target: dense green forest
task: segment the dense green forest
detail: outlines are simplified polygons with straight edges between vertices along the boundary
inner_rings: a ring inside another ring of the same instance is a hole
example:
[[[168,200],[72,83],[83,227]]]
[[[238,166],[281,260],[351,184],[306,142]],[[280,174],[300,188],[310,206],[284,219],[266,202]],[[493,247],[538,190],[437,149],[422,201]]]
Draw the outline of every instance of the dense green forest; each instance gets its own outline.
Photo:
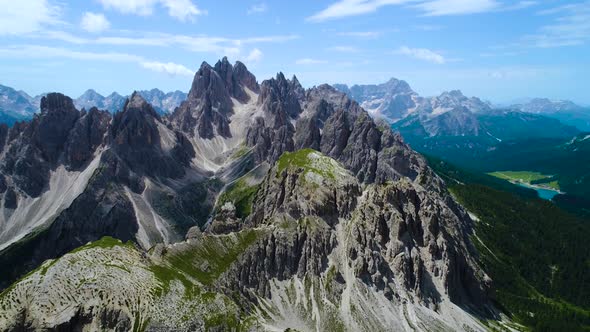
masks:
[[[535,172],[546,174],[548,178],[535,182],[545,184],[551,182],[560,188],[563,193],[554,197],[553,201],[562,208],[586,219],[590,219],[590,134],[584,133],[571,138],[536,138],[502,141],[490,146],[486,137],[429,137],[417,141],[410,136],[409,144],[419,152],[438,158],[474,173],[484,173],[502,171],[520,171]]]
[[[495,298],[499,307],[510,315],[512,319],[533,331],[590,331],[590,240],[590,221],[582,219],[565,211],[551,202],[535,198],[533,192],[483,174],[464,171],[443,161],[429,158],[429,162],[435,171],[445,179],[453,195],[472,213],[478,218],[472,240],[479,250],[481,263],[494,282]]]

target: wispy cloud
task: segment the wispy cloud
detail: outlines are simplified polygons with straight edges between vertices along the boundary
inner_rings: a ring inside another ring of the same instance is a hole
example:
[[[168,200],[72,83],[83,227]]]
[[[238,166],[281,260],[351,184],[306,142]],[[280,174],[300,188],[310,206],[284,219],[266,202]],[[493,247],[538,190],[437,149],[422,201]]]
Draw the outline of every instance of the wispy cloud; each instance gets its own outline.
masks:
[[[131,1],[127,0],[97,0],[102,4],[105,9],[112,9],[125,14],[131,14],[143,16],[148,16],[154,13],[156,5],[160,5],[168,10],[168,15],[183,22],[188,21],[194,21],[197,16],[208,14],[207,11],[199,9],[191,0],[135,0]]]
[[[97,33],[102,32],[110,28],[110,23],[103,14],[89,12],[85,12],[82,17],[80,25],[85,30],[92,33]]]
[[[423,48],[411,48],[406,46],[402,46],[397,50],[393,52],[396,54],[400,54],[412,57],[413,58],[430,62],[438,64],[443,64],[448,61],[440,54],[433,51],[429,49]]]
[[[368,39],[373,39],[377,38],[383,34],[379,31],[351,31],[349,32],[341,32],[337,33],[337,35],[342,36],[359,38]]]
[[[0,13],[0,35],[16,35],[25,34],[41,30],[48,25],[54,25],[60,22],[61,8],[50,3],[46,0],[28,0],[26,1],[2,1]]]
[[[174,76],[182,75],[183,76],[192,76],[195,72],[182,65],[170,62],[160,62],[147,59],[141,56],[126,53],[106,52],[96,52],[78,51],[65,48],[55,47],[51,47],[36,45],[14,45],[0,49],[0,57],[41,58],[52,58],[91,61],[93,62],[100,61],[120,63],[133,63],[149,70]]]
[[[178,47],[191,52],[200,53],[213,53],[219,55],[225,55],[237,57],[242,53],[247,45],[254,45],[268,43],[282,43],[300,38],[296,35],[285,35],[263,36],[252,37],[240,39],[202,35],[200,36],[179,35],[159,33],[145,33],[134,31],[130,31],[125,34],[118,36],[106,36],[94,38],[83,38],[61,31],[47,31],[38,33],[34,36],[45,39],[48,38],[63,41],[74,44],[89,44],[119,46],[173,47]]]
[[[534,34],[523,36],[522,43],[526,46],[545,48],[582,45],[590,41],[590,1],[586,1],[581,3],[565,5],[540,12],[538,13],[542,15],[556,15],[552,22],[540,28],[538,32]]]
[[[110,52],[94,53],[96,52],[77,51],[65,48],[57,47],[52,47],[37,45],[14,45],[1,48],[0,51],[0,56],[4,56],[28,58],[62,58],[76,60],[103,61],[114,62],[140,62],[145,60],[142,57],[125,53]]]
[[[266,3],[258,3],[260,4],[255,4],[248,8],[247,13],[249,15],[263,13],[267,11],[268,9],[268,5],[267,7]]]
[[[457,15],[481,13],[499,9],[501,7],[501,3],[495,0],[430,0],[432,1],[427,1],[414,5],[414,7],[419,9],[424,12],[424,15],[429,16],[434,16]]]
[[[440,25],[417,25],[413,26],[413,29],[423,31],[438,31],[444,29],[444,27]]]
[[[312,65],[323,64],[327,63],[327,61],[323,60],[308,58],[303,58],[295,61],[295,64],[300,65]]]
[[[166,74],[172,76],[194,76],[194,71],[182,65],[170,62],[165,63],[159,62],[149,61],[144,62],[139,62],[142,67],[152,71]]]
[[[341,0],[334,3],[323,10],[307,18],[306,20],[312,22],[321,22],[334,19],[365,14],[377,11],[381,7],[388,5],[396,5],[407,3],[414,0]]]
[[[346,53],[358,53],[360,50],[357,48],[353,46],[349,46],[341,45],[340,46],[336,46],[328,47],[326,50],[330,51]]]
[[[366,14],[375,12],[382,7],[394,5],[402,5],[419,10],[426,16],[435,16],[458,15],[472,14],[496,11],[500,11],[517,10],[527,8],[537,4],[537,2],[528,0],[510,4],[497,0],[339,0],[320,11],[305,19],[310,22],[322,22],[335,19]]]

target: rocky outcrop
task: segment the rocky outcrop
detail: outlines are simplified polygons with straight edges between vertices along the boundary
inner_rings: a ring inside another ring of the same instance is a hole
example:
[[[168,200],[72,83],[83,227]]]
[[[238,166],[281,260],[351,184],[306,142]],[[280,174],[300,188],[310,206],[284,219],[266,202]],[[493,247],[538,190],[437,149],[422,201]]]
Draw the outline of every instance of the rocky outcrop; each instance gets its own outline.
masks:
[[[246,294],[250,291],[271,297],[271,280],[287,280],[294,276],[301,278],[319,276],[329,269],[336,269],[331,273],[346,274],[348,264],[356,279],[367,285],[376,287],[389,300],[406,298],[436,310],[448,298],[456,304],[484,308],[489,305],[488,298],[489,281],[474,259],[477,254],[468,239],[470,231],[468,216],[459,208],[447,205],[438,192],[428,191],[405,177],[398,180],[391,179],[385,184],[372,184],[363,188],[358,179],[334,160],[310,149],[283,155],[259,187],[254,201],[252,214],[247,218],[247,227],[277,226],[275,231],[248,251],[243,259],[234,265],[224,280],[232,287]],[[329,262],[329,257],[346,256],[345,266],[337,266]]]
[[[0,167],[3,173],[12,177],[14,185],[28,195],[34,197],[39,196],[47,187],[50,175],[50,170],[55,168],[63,155],[70,132],[80,117],[79,113],[75,108],[70,98],[60,94],[52,93],[41,99],[41,113],[28,123],[23,122],[12,127],[8,135],[8,140],[5,144],[6,151]]]
[[[246,140],[246,144],[254,149],[254,154],[255,158],[258,163],[265,161],[272,163],[278,159],[284,152],[293,151],[295,144],[293,138],[295,131],[293,124],[295,122],[302,110],[299,98],[301,94],[302,89],[295,77],[294,80],[287,80],[281,72],[276,77],[269,80],[265,80],[261,86],[261,91],[258,100],[258,104],[261,108],[264,116],[257,119],[254,125],[248,129]]]
[[[65,162],[71,169],[76,170],[86,165],[91,159],[98,149],[104,142],[105,135],[108,129],[111,118],[106,111],[101,111],[96,108],[92,108],[87,112],[82,112],[79,119],[70,133],[65,149]]]
[[[174,131],[166,127],[157,113],[138,93],[134,93],[125,106],[124,111],[116,114],[109,131],[110,145],[116,154],[124,160],[135,173],[172,178],[177,178],[184,175],[184,167],[188,167],[190,161],[195,154],[191,145],[182,133]]]
[[[213,67],[204,62],[196,74],[187,98],[171,116],[171,122],[177,128],[194,136],[206,139],[210,139],[216,136],[227,138],[232,136],[229,127],[229,118],[233,113],[232,97],[241,102],[246,102],[251,98],[246,89],[256,93],[259,89],[255,78],[242,63],[237,62],[235,67],[230,64],[226,57]]]

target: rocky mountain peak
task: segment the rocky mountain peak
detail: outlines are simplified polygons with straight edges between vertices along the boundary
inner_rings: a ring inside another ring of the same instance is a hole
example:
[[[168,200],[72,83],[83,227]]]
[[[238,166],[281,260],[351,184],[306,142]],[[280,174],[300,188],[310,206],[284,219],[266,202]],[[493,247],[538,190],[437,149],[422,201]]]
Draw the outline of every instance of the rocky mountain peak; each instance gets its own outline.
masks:
[[[262,106],[266,114],[274,117],[273,121],[275,126],[284,124],[289,119],[295,119],[302,111],[300,100],[302,97],[302,88],[298,81],[293,81],[286,78],[282,72],[279,72],[275,78],[263,81],[258,101],[258,104]]]
[[[150,110],[153,111],[153,109],[151,106],[144,98],[139,92],[135,91],[133,93],[128,100],[124,108],[125,112],[131,109],[144,109],[147,111],[151,113]],[[157,116],[157,115],[154,110],[153,115]]]
[[[46,96],[42,97],[40,105],[41,113],[47,113],[70,112],[68,113],[77,112],[75,107],[72,99],[60,93],[51,93]]]
[[[384,85],[393,90],[391,93],[414,93],[410,86],[406,81],[397,79],[395,78],[391,78],[390,80],[385,83],[386,84]]]
[[[247,67],[241,61],[236,61],[234,68],[234,78],[238,83],[256,93],[259,93],[260,88],[258,82],[257,84],[256,78],[252,73],[248,71]]]
[[[81,96],[81,98],[84,98],[89,100],[100,99],[104,98],[104,97],[93,89],[87,89]]]

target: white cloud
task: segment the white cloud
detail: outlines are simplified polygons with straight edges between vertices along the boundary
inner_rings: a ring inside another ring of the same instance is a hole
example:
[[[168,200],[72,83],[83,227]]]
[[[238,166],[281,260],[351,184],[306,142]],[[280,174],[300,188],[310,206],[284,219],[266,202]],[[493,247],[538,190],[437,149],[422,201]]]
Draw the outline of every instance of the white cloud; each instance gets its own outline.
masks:
[[[263,56],[263,53],[258,48],[254,48],[247,56],[246,55],[245,62],[250,63],[257,62],[261,60]]]
[[[393,53],[405,55],[418,59],[438,64],[444,64],[447,60],[441,55],[431,50],[424,48],[410,48],[406,46],[403,46]]]
[[[173,76],[193,76],[195,72],[182,65],[170,62],[165,63],[152,61],[148,62],[141,62],[140,64],[142,67],[156,72],[163,73]]]
[[[172,17],[184,22],[185,21],[194,21],[195,17],[197,16],[206,14],[207,12],[198,8],[191,0],[97,0],[102,4],[105,9],[112,9],[125,14],[131,14],[143,16],[148,16],[153,14],[156,5],[160,5],[168,9],[168,14]]]
[[[342,46],[335,46],[327,48],[328,51],[340,52],[345,53],[358,53],[359,51],[359,49],[353,46],[346,46],[340,45]]]
[[[207,12],[198,8],[198,7],[189,0],[160,0],[163,6],[167,8],[170,16],[179,20],[183,22],[188,21],[194,21],[195,17],[198,16],[207,14]]]
[[[375,31],[353,31],[349,32],[340,32],[336,35],[343,36],[359,38],[373,39],[379,37],[381,34],[381,32]]]
[[[267,11],[268,9],[267,5],[264,3],[258,3],[260,4],[255,4],[250,7],[247,11],[247,14],[250,15],[254,14],[263,13]]]
[[[98,33],[110,29],[110,23],[103,14],[98,13],[98,14],[90,12],[85,12],[82,17],[80,25],[85,30],[92,33]]]
[[[45,26],[59,23],[60,9],[58,6],[52,4],[47,0],[0,0],[0,35],[14,35],[25,34],[42,30]]]
[[[517,10],[527,8],[537,4],[537,2],[528,0],[524,1],[520,1],[514,4],[507,4],[498,0],[339,0],[317,13],[305,19],[311,22],[323,22],[328,20],[360,15],[376,12],[382,7],[390,5],[407,5],[411,8],[417,9],[422,12],[427,16],[460,15],[481,13],[493,11],[500,11]]]
[[[309,58],[303,58],[295,61],[296,64],[299,65],[309,65],[324,64],[328,62],[321,60]]]
[[[425,12],[425,15],[430,16],[458,15],[465,14],[471,14],[487,12],[501,8],[501,3],[495,0],[431,0],[415,5],[415,7],[420,9]]]
[[[341,0],[335,3],[334,3],[323,10],[307,18],[306,20],[312,22],[322,22],[327,20],[370,13],[376,11],[381,7],[387,5],[397,5],[407,3],[414,0]]]

